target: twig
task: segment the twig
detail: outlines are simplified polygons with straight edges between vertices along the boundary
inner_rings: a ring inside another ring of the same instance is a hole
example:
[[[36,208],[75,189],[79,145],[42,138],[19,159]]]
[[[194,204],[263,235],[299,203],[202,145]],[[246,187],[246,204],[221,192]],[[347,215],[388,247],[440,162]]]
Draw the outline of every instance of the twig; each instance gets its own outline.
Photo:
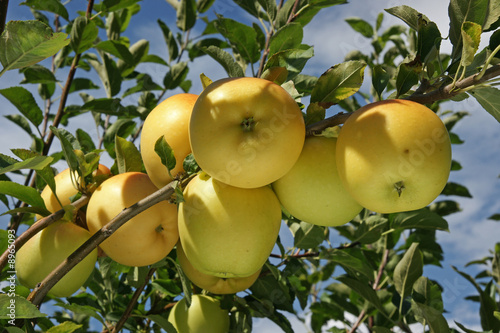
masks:
[[[120,319],[115,326],[111,332],[113,333],[117,333],[122,329],[129,317],[142,292],[156,270],[156,268],[151,268],[148,273],[143,284],[135,290],[135,291],[127,307],[123,313]]]
[[[384,252],[381,263],[380,264],[377,275],[374,281],[372,286],[373,290],[377,290],[384,270],[387,263],[389,251],[387,248]],[[363,321],[366,314],[366,309],[363,309],[357,318],[356,322],[354,323],[349,332],[350,333],[354,333],[361,324]]]
[[[64,209],[61,209],[56,212],[35,222],[29,229],[24,232],[11,244],[10,248],[13,248],[17,251],[32,237],[46,227],[59,220],[63,217],[65,212]],[[89,197],[83,194],[80,198],[71,204],[75,209],[79,209],[88,203]],[[9,247],[0,257],[0,272],[4,268],[7,263],[8,256],[9,252]]]
[[[306,136],[309,136],[321,134],[324,129],[342,124],[348,119],[351,114],[352,113],[339,113],[335,115],[322,120],[317,122],[310,125],[306,128]]]
[[[30,294],[27,299],[37,306],[41,303],[48,292],[59,280],[101,243],[115,232],[119,228],[132,218],[152,206],[162,201],[170,198],[174,192],[178,181],[172,181],[164,187],[122,211],[109,222],[93,235],[45,278]],[[181,182],[184,187],[193,177],[188,177]]]
[[[7,12],[8,8],[9,0],[0,0],[0,34],[3,33],[5,27]]]
[[[423,104],[430,104],[439,100],[449,99],[465,91],[466,89],[485,82],[495,77],[500,76],[500,65],[495,65],[482,72],[483,74],[477,73],[454,83],[450,83],[445,86],[427,93],[421,93],[421,89],[417,89],[415,93],[404,99],[406,99]]]

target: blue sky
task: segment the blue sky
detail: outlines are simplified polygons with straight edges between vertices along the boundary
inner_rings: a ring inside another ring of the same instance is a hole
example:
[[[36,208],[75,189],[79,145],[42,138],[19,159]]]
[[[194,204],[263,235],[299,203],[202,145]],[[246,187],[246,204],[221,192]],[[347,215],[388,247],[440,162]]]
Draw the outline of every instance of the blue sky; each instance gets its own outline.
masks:
[[[452,198],[460,203],[462,212],[447,217],[451,232],[438,232],[438,240],[443,248],[445,259],[442,268],[428,268],[425,273],[428,277],[439,281],[445,288],[443,296],[448,319],[458,321],[479,331],[478,307],[463,298],[474,293],[474,289],[461,277],[451,269],[451,264],[472,275],[478,271],[476,267],[463,267],[468,261],[488,256],[488,251],[500,240],[497,223],[486,219],[494,213],[500,213],[500,143],[500,124],[471,98],[459,103],[452,102],[447,104],[448,109],[469,111],[470,115],[453,129],[466,143],[453,146],[453,158],[462,164],[463,170],[452,173],[450,180],[465,185],[473,195],[472,199]],[[327,8],[305,29],[304,42],[315,47],[315,57],[311,59],[305,69],[306,74],[319,75],[331,66],[341,62],[348,51],[356,49],[370,51],[370,41],[352,31],[344,20],[349,17],[360,17],[372,23],[383,9],[405,4],[411,6],[424,14],[438,25],[444,37],[448,32],[447,1],[425,0],[421,1],[403,0],[352,0],[349,4]],[[167,56],[164,40],[156,22],[158,16],[172,28],[175,24],[174,11],[162,0],[144,0],[142,4],[142,11],[132,19],[133,29],[129,29],[128,36],[133,42],[144,38],[150,40],[150,53],[162,56]],[[14,127],[5,117],[0,117],[0,153],[9,154],[12,147],[27,147],[30,143],[28,136]],[[197,93],[201,91],[198,75],[203,72],[213,80],[227,76],[219,64],[206,56],[190,64],[190,76],[193,82],[192,92]],[[225,16],[232,17],[237,13],[244,21],[246,13],[227,0],[217,0],[213,8]],[[28,9],[11,1],[7,20],[32,18]],[[21,81],[17,71],[11,71],[0,78],[0,89]],[[165,69],[149,64],[144,67],[158,82],[162,82]],[[258,327],[258,332],[276,332],[276,326],[265,320],[255,320],[254,325]],[[2,105],[0,112],[1,116],[16,113],[9,102],[0,97]],[[79,127],[89,128],[89,133],[93,135],[93,122],[90,116],[83,117]],[[385,12],[384,26],[403,23]],[[85,9],[83,0],[71,2],[71,8]],[[300,322],[293,320],[297,332],[308,332]],[[452,46],[443,41],[443,50],[448,52]],[[5,228],[7,220],[4,216],[0,221],[0,227]],[[86,76],[87,72],[79,71],[76,76]],[[74,103],[80,103],[78,96],[73,99]],[[70,10],[70,16],[75,12]]]

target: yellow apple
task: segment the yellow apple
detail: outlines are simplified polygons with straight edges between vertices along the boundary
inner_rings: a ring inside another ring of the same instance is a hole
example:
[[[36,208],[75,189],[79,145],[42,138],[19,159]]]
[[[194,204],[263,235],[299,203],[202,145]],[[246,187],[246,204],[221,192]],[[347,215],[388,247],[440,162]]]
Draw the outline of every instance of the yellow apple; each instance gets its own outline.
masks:
[[[296,102],[281,86],[264,79],[247,77],[221,79],[210,84],[200,95],[194,106],[189,127],[189,136],[193,155],[200,168],[217,180],[233,186],[245,188],[254,188],[268,185],[285,174],[293,165],[299,157],[305,138],[305,127],[302,113]]]
[[[49,186],[45,186],[41,194],[41,196],[45,203],[47,210],[53,213],[59,210],[64,206],[71,204],[70,198],[77,194],[79,191],[74,183],[75,179],[72,180],[69,167],[61,172],[57,174],[54,178],[56,185],[56,189],[57,199]],[[110,170],[105,165],[99,164],[98,168],[93,173],[94,177],[104,175],[110,175]],[[60,200],[61,204],[58,202],[57,198]]]
[[[143,125],[140,144],[141,154],[145,168],[153,183],[159,188],[165,186],[172,180],[167,170],[166,166],[161,163],[161,159],[155,151],[155,143],[162,135],[173,150],[176,161],[176,167],[171,171],[172,177],[184,171],[183,166],[183,162],[187,155],[191,153],[191,148],[189,142],[188,130],[189,122],[193,106],[198,96],[194,94],[185,93],[181,93],[172,96],[166,99],[155,107],[148,115]]]
[[[307,137],[302,151],[298,160],[290,171],[272,184],[273,189],[285,210],[295,217],[303,221],[322,226],[337,226],[347,223],[359,213],[362,208],[360,204],[354,200],[344,187],[337,172],[336,153],[336,138],[317,137]]]
[[[91,237],[89,231],[71,222],[65,221],[59,221],[52,224],[41,231],[28,240],[16,253],[16,261],[15,265],[17,276],[21,284],[29,288],[33,288],[39,283],[72,253]],[[69,297],[81,287],[89,277],[94,269],[97,258],[97,249],[95,249],[74,267],[59,281],[49,290],[49,295],[57,297]]]
[[[366,105],[353,113],[343,125],[338,138],[336,155],[339,175],[348,191],[363,207],[379,213],[389,213],[420,209],[431,203],[441,192],[446,184],[449,176],[451,163],[451,147],[449,135],[445,126],[439,117],[431,110],[425,106],[415,102],[404,100],[387,100]]]
[[[219,300],[206,295],[192,294],[191,303],[189,307],[187,307],[187,303],[185,298],[183,298],[174,305],[169,313],[168,320],[176,329],[178,333],[228,333],[230,322],[228,310],[221,309]]]
[[[235,278],[223,278],[212,275],[205,274],[194,268],[187,258],[183,250],[180,241],[176,247],[178,261],[183,271],[191,282],[203,289],[214,294],[233,294],[250,288],[260,275],[261,269],[249,277]]]
[[[153,264],[164,258],[173,249],[179,238],[177,224],[177,206],[166,201],[162,201],[142,212],[128,221],[108,238],[100,244],[101,249],[112,259],[121,264],[131,266],[145,266]],[[126,172],[112,177],[104,181],[94,192],[88,204],[87,211],[87,224],[92,235],[99,230],[110,221],[124,209],[129,207],[158,190],[146,174],[138,172]]]
[[[281,209],[280,204],[276,196],[269,186],[251,189],[247,189],[230,186],[205,175],[197,175],[184,189],[184,202],[179,203],[179,237],[186,256],[191,264],[202,273],[224,278],[247,277],[253,275],[263,266],[270,254],[277,239],[281,222]]]

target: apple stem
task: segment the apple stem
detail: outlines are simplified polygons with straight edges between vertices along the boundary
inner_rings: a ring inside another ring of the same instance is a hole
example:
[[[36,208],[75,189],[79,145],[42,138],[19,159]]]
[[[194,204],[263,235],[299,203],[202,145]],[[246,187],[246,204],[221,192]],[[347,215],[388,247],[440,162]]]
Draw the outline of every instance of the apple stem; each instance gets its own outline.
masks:
[[[394,187],[398,193],[398,195],[400,198],[403,191],[405,188],[404,182],[403,181],[399,181],[395,183],[394,182]]]
[[[247,118],[246,118],[242,121],[240,125],[244,132],[249,132],[253,131],[255,126],[255,122],[252,116]]]

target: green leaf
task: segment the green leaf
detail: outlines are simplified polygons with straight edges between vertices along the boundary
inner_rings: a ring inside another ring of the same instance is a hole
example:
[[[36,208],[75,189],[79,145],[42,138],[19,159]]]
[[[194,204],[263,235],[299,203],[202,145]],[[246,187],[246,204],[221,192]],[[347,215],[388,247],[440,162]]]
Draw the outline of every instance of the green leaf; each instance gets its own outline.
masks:
[[[417,62],[410,62],[408,63],[401,63],[398,69],[396,80],[397,95],[398,97],[406,93],[414,86],[419,83],[419,73],[421,70],[421,64]]]
[[[213,4],[216,1],[214,0],[198,0],[197,3],[197,10],[199,13],[203,13],[207,11]]]
[[[384,10],[393,16],[397,17],[406,23],[410,27],[414,30],[418,32],[419,20],[423,19],[429,22],[429,19],[411,7],[406,5],[401,5]]]
[[[11,309],[14,308],[15,314],[15,319],[26,319],[46,317],[47,315],[40,312],[35,305],[34,305],[25,298],[20,296],[16,295],[12,297],[8,294],[0,294],[0,319],[13,319],[11,315]]]
[[[288,76],[288,80],[292,80],[299,75],[309,59],[313,57],[313,47],[301,44],[300,47],[293,49],[281,51],[276,53],[269,58],[265,65],[265,69],[273,67],[282,67],[286,68],[289,74]]]
[[[95,48],[103,51],[113,55],[127,63],[134,63],[134,58],[129,50],[125,45],[118,41],[114,40],[108,40],[106,41],[102,41],[95,45]]]
[[[4,67],[0,73],[0,76],[5,71],[29,66],[39,62],[44,59],[53,55],[69,43],[66,33],[54,33],[50,27],[39,21],[12,21],[8,22],[0,38],[0,49],[5,51],[0,53],[0,61]]]
[[[413,292],[412,297],[415,301],[425,305],[429,306],[442,313],[444,309],[441,290],[440,286],[428,279],[427,277],[422,276],[413,284]]]
[[[215,26],[221,35],[225,37],[240,56],[249,63],[256,63],[260,58],[260,48],[257,39],[257,34],[254,28],[229,18],[220,18],[215,22]]]
[[[317,102],[326,109],[332,105],[336,104],[357,92],[360,88],[363,82],[364,76],[364,71],[366,67],[366,63],[359,61],[348,61],[343,63],[335,65],[321,75],[311,93],[311,102]]]
[[[418,46],[417,54],[424,63],[434,60],[438,55],[442,39],[440,32],[437,26],[434,22],[430,22],[420,17],[418,28],[418,38],[417,42]]]
[[[357,17],[352,17],[354,18],[349,18],[345,20],[356,32],[358,32],[367,38],[372,38],[374,35],[374,30],[372,26],[369,23],[362,19]]]
[[[94,318],[104,325],[105,325],[105,321],[104,320],[99,313],[98,309],[95,308],[89,305],[82,305],[74,303],[65,303],[59,302],[55,304],[57,307],[61,307],[70,311],[76,314],[79,314]]]
[[[35,64],[20,70],[24,75],[24,80],[20,84],[33,83],[31,84],[38,83],[53,83],[57,81],[52,71],[45,67],[37,64]]]
[[[491,215],[488,219],[495,221],[500,221],[500,214],[498,213]]]
[[[306,126],[312,124],[313,124],[324,119],[325,119],[326,112],[325,108],[321,106],[317,103],[316,102],[314,103],[310,103],[307,108],[306,111],[306,119],[305,117],[306,122]]]
[[[373,269],[369,266],[365,257],[361,253],[358,249],[334,249],[329,251],[321,251],[320,255],[320,259],[325,259],[331,262],[337,263],[343,267],[353,270],[362,274],[369,279],[373,279]]]
[[[169,62],[173,61],[174,59],[178,57],[179,53],[179,50],[177,42],[172,32],[168,27],[162,20],[158,19],[157,21],[162,31],[165,42],[168,48],[169,58]],[[198,5],[200,4],[198,1]]]
[[[192,153],[191,153],[187,155],[183,162],[183,168],[188,174],[192,174],[198,172],[200,169]]]
[[[449,326],[447,321],[441,312],[430,306],[416,302],[413,300],[411,300],[411,309],[415,316],[423,319],[422,323],[428,324],[431,333],[449,332]]]
[[[69,93],[71,93],[82,90],[97,89],[101,88],[100,87],[94,84],[92,80],[85,78],[74,78],[72,81],[70,88]]]
[[[63,129],[59,129],[53,126],[49,126],[51,130],[54,134],[60,141],[62,150],[66,160],[68,164],[72,170],[79,170],[79,164],[78,159],[73,149],[81,149],[77,140],[67,131]]]
[[[0,193],[14,197],[34,207],[40,207],[45,208],[44,202],[40,195],[40,193],[35,189],[31,187],[22,185],[14,182],[8,181],[0,181]]]
[[[381,99],[383,91],[384,91],[388,84],[391,77],[383,67],[382,65],[375,65],[372,70],[372,84],[379,98],[380,99]]]
[[[419,228],[431,229],[444,230],[448,231],[448,225],[447,221],[437,214],[433,212],[426,208],[422,209],[408,212],[398,213],[395,217],[390,226],[395,229],[398,228],[408,229]]]
[[[82,110],[89,111],[111,115],[121,116],[125,116],[127,110],[120,102],[120,98],[97,98],[99,99],[94,99],[87,102],[83,105],[81,107]]]
[[[413,287],[413,285],[422,274],[423,272],[423,264],[422,255],[418,247],[418,243],[413,243],[410,247],[405,253],[402,259],[398,263],[395,268],[394,273],[394,284],[396,289],[403,299],[406,295],[409,295]]]
[[[453,269],[472,284],[475,288],[479,295],[480,310],[479,310],[481,321],[481,325],[484,330],[489,330],[491,329],[497,332],[500,330],[500,320],[495,317],[494,312],[499,310],[495,300],[491,297],[489,293],[482,289],[481,287],[472,276],[460,271],[454,266],[452,266]]]
[[[345,275],[334,278],[337,280],[346,285],[361,296],[361,297],[367,301],[378,310],[385,315],[385,310],[380,299],[377,294],[375,290],[371,289],[373,288],[367,284],[355,279]]]
[[[300,223],[291,223],[290,228],[294,236],[294,246],[298,248],[307,249],[315,248],[321,244],[325,239],[325,228],[305,222],[301,221]]]
[[[464,22],[461,29],[462,35],[463,45],[462,50],[461,65],[465,67],[469,66],[473,61],[476,53],[479,47],[481,37],[482,29],[480,25],[476,23],[472,22]]]
[[[66,321],[56,326],[54,326],[47,330],[46,333],[71,333],[76,331],[83,326],[82,324],[78,324],[74,322],[70,321]]]
[[[168,320],[166,317],[157,314],[147,315],[146,317],[155,323],[162,329],[166,331],[166,333],[178,333],[175,328]]]
[[[499,123],[500,121],[500,90],[496,88],[488,86],[481,86],[467,92],[472,95],[486,111],[490,113]]]
[[[51,164],[54,159],[49,156],[35,156],[24,160],[24,161],[12,164],[9,166],[4,168],[0,168],[0,175],[5,173],[19,170],[26,169],[40,170]]]
[[[34,134],[33,133],[32,131],[29,123],[25,117],[21,115],[17,114],[13,115],[6,115],[5,118],[11,121],[20,127],[30,135]]]
[[[95,23],[84,16],[78,16],[74,21],[72,26],[70,42],[70,47],[74,50],[76,54],[80,54],[84,52],[92,47],[94,42],[98,36],[98,28]]]
[[[169,72],[165,76],[163,82],[165,89],[174,89],[181,85],[181,83],[185,80],[189,70],[187,62],[178,62],[170,68]]]
[[[67,10],[63,4],[58,0],[27,0],[19,5],[25,5],[35,10],[42,11],[47,11],[58,15],[62,17],[67,21],[69,21],[69,16]]]
[[[17,86],[0,89],[0,93],[13,104],[19,111],[23,115],[30,121],[33,125],[38,126],[42,123],[43,119],[43,113],[37,104],[32,94],[27,89]]]
[[[190,29],[195,25],[196,21],[196,0],[180,0],[177,9],[177,22],[176,20],[177,27],[183,31],[186,31]]]
[[[155,146],[155,152],[157,153],[161,160],[162,164],[166,166],[168,170],[169,175],[172,177],[171,173],[170,172],[175,166],[176,165],[176,161],[173,150],[167,142],[164,136],[162,136],[156,141]]]
[[[226,71],[229,77],[242,77],[245,75],[241,67],[228,52],[216,46],[210,46],[202,48],[205,53],[217,61]]]
[[[452,182],[448,182],[443,190],[441,194],[444,195],[454,195],[463,197],[472,198],[472,196],[469,191],[465,186]]]
[[[463,35],[462,30],[463,25],[466,21],[478,24],[481,28],[485,27],[489,9],[489,1],[463,0],[451,0],[448,9],[450,23],[449,38],[453,46],[452,59],[458,58],[462,52],[463,41],[462,38]],[[494,11],[498,12],[498,8]]]
[[[143,73],[141,73],[137,75],[136,79],[137,85],[126,90],[126,91],[122,96],[123,98],[134,93],[147,91],[158,90],[163,90],[163,88],[159,85],[154,82],[150,75]]]
[[[303,28],[300,24],[296,23],[291,23],[279,29],[273,36],[270,40],[269,47],[269,57],[278,52],[289,49],[293,49],[299,47],[302,41],[303,37]]]
[[[466,333],[493,333],[492,329],[486,332],[486,331],[481,332],[473,330],[467,328],[463,325],[455,321],[455,324]]]
[[[127,140],[116,135],[115,139],[115,143],[116,161],[118,168],[119,173],[132,172],[142,172],[143,166],[141,155],[134,143]]]

